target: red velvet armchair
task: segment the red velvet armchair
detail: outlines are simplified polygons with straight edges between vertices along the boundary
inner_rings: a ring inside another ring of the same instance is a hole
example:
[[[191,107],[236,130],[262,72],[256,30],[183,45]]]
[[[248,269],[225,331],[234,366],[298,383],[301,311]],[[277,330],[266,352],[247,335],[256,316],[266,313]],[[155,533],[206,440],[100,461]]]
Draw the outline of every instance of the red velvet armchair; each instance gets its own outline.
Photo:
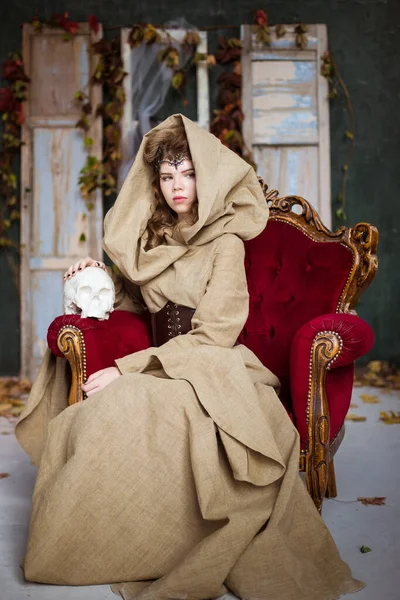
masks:
[[[373,226],[362,222],[352,228],[342,227],[334,234],[321,223],[316,211],[301,197],[278,198],[276,192],[266,194],[270,207],[270,217],[266,229],[256,238],[246,243],[246,269],[250,299],[249,316],[239,340],[256,354],[263,364],[279,377],[281,384],[280,398],[299,432],[301,441],[300,471],[305,471],[307,487],[319,511],[324,497],[336,497],[336,488],[333,458],[344,436],[344,421],[351,399],[355,360],[370,350],[373,344],[373,333],[369,325],[358,317],[354,309],[360,295],[372,281],[378,268],[376,255],[378,232]],[[91,373],[111,365],[115,359],[151,346],[148,318],[121,311],[114,311],[107,322],[81,318],[77,315],[66,315],[56,318],[50,326],[48,334],[49,347],[57,355],[66,357],[71,365],[72,379],[69,404],[83,400],[81,385]]]

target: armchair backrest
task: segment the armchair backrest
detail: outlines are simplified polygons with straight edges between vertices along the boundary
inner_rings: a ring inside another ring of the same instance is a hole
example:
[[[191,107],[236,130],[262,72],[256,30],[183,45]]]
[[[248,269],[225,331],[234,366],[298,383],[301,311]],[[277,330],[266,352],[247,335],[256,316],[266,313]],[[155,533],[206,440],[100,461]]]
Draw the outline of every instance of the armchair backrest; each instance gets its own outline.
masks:
[[[377,269],[376,253],[378,236],[376,228],[366,223],[360,223],[352,228],[342,227],[335,233],[328,230],[322,223],[317,213],[306,200],[298,196],[278,198],[276,192],[266,196],[270,209],[270,218],[264,231],[256,238],[246,243],[246,270],[250,299],[249,317],[240,337],[240,341],[252,350],[266,367],[279,377],[282,385],[281,398],[286,407],[290,410],[289,377],[289,360],[292,341],[299,328],[308,321],[323,314],[354,311],[357,299],[372,281]]]

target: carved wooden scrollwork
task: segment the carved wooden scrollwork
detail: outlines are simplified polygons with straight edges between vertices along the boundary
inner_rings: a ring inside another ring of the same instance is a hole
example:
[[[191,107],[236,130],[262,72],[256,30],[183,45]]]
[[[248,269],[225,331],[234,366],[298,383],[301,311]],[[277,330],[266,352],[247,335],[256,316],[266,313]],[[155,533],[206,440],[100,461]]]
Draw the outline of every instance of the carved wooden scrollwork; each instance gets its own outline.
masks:
[[[325,389],[326,372],[341,352],[342,341],[339,335],[332,331],[325,331],[317,334],[313,343],[310,356],[309,391],[307,413],[308,435],[309,443],[305,457],[305,469],[307,486],[317,508],[320,512],[323,499],[326,493],[328,477],[330,424],[329,423],[329,411]]]
[[[71,368],[72,378],[68,402],[69,405],[82,401],[85,397],[81,387],[86,379],[86,357],[84,341],[81,331],[77,327],[71,326],[64,326],[60,331],[57,338],[57,344],[59,349],[64,355],[68,361]]]
[[[329,230],[322,222],[318,214],[308,201],[299,196],[289,196],[285,197],[276,197],[270,203],[270,219],[280,219],[284,214],[284,219],[289,222],[294,226],[303,230],[303,232],[317,241],[340,240],[343,234],[344,227],[341,227],[336,233]],[[294,207],[299,207],[300,210],[295,211]]]
[[[374,278],[378,268],[377,250],[379,234],[375,227],[367,223],[357,223],[349,232],[349,243],[353,247],[356,258],[356,264],[354,268],[354,274],[349,281],[342,295],[344,304],[350,309],[354,307],[361,293],[370,285]]]
[[[267,202],[278,197],[279,197],[279,193],[276,189],[272,189],[268,191],[268,186],[261,177],[257,176],[258,180],[263,192],[265,198]]]

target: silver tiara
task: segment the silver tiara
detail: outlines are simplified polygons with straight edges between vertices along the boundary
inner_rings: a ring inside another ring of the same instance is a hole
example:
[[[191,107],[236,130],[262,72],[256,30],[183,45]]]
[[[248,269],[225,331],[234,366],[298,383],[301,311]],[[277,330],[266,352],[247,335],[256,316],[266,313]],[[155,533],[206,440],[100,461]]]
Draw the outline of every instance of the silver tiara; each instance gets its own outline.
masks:
[[[180,153],[176,154],[175,156],[170,153],[163,155],[163,151],[161,147],[157,150],[157,154],[153,164],[155,172],[159,172],[161,164],[164,163],[168,164],[168,166],[173,166],[177,170],[180,165],[182,165],[185,160],[190,160],[190,157],[188,155]]]

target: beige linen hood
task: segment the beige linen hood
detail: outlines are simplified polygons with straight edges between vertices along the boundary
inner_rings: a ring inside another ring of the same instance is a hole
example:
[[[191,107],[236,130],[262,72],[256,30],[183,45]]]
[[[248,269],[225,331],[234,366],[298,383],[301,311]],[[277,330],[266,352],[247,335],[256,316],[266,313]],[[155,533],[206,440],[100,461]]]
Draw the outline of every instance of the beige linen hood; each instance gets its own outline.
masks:
[[[143,158],[145,140],[149,134],[145,135],[134,163],[124,183],[113,208],[106,215],[104,225],[105,230],[103,248],[125,276],[134,283],[142,285],[150,281],[187,252],[191,247],[205,244],[227,233],[234,234],[244,240],[255,238],[265,227],[268,216],[268,208],[254,169],[237,155],[226,147],[212,134],[204,130],[183,115],[177,114],[170,117],[154,129],[175,128],[184,126],[196,174],[196,183],[198,199],[198,219],[192,226],[182,229],[180,242],[165,234],[165,244],[147,251],[144,250],[145,240],[143,235],[152,212],[154,197],[152,185],[153,171]]]

